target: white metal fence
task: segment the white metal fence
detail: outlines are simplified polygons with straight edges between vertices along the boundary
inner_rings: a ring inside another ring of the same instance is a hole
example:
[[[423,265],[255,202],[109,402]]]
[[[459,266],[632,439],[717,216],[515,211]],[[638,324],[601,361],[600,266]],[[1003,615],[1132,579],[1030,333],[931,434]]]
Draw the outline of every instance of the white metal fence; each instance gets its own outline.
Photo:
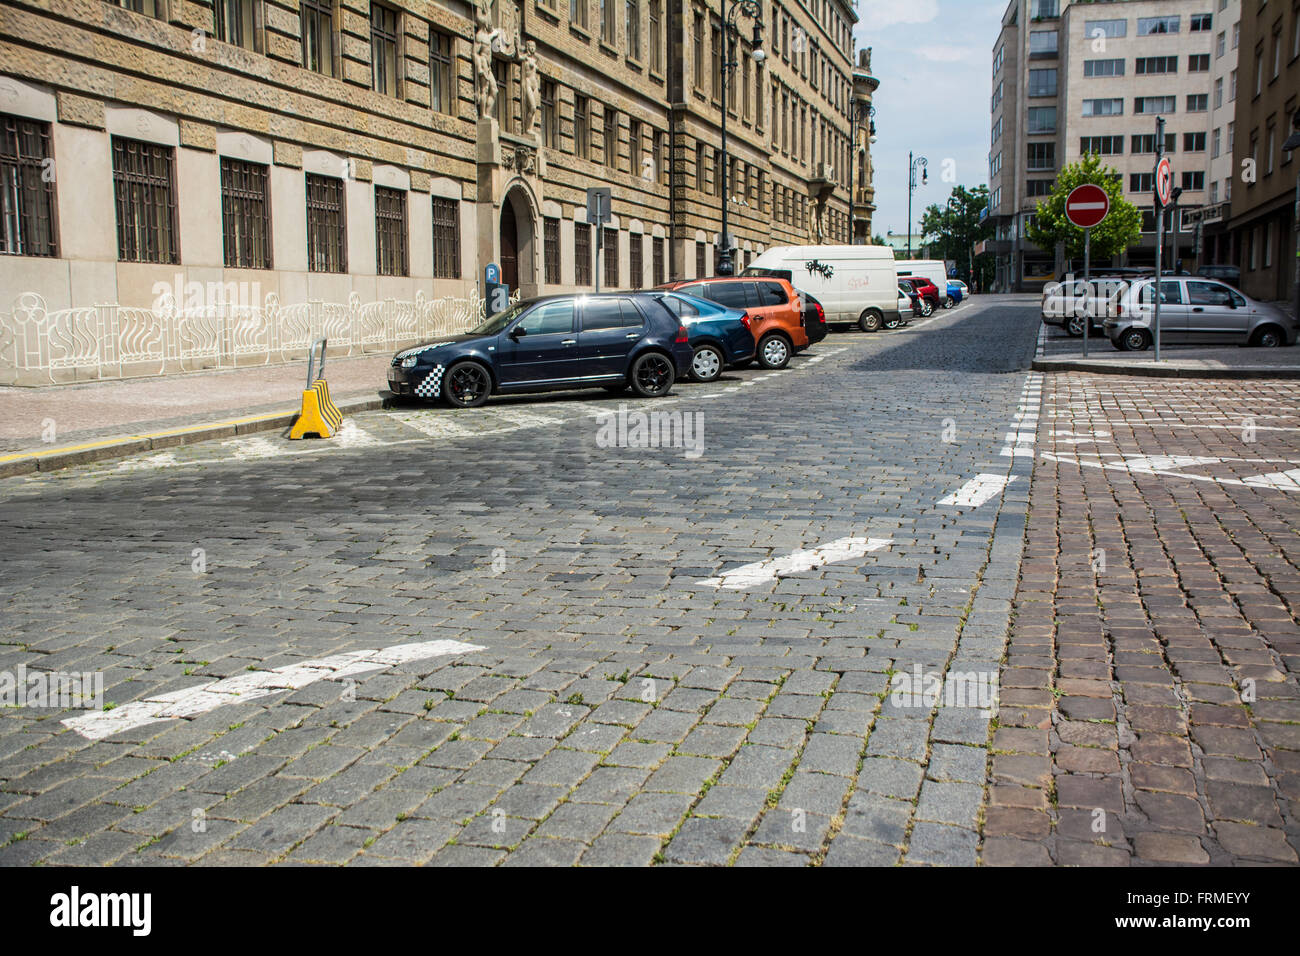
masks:
[[[316,300],[282,306],[275,292],[267,295],[262,305],[216,304],[208,307],[177,309],[172,295],[162,295],[154,309],[107,304],[50,311],[41,295],[29,291],[17,297],[10,313],[0,312],[0,384],[41,385],[161,374],[170,372],[269,365],[303,360],[313,339],[328,338],[331,358],[391,351],[429,338],[466,331],[485,319],[485,301],[475,293],[468,298],[447,297],[427,299],[421,291],[413,301],[389,299],[366,303],[354,292],[346,304]]]

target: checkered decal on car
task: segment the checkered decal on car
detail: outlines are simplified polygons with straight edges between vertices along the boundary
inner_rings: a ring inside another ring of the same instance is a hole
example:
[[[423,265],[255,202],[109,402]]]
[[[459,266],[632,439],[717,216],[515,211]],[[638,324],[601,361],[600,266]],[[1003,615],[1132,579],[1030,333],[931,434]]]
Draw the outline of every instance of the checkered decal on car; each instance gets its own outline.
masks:
[[[441,385],[444,369],[444,365],[436,365],[429,374],[414,389],[415,395],[425,399],[436,399],[440,395]]]

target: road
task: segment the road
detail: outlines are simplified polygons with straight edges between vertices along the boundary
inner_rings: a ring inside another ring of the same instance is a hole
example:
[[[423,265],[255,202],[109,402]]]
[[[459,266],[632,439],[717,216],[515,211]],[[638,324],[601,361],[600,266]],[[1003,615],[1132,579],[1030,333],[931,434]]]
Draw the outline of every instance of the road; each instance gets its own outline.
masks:
[[[5,599],[0,671],[102,672],[106,710],[0,709],[0,863],[653,864],[807,865],[976,862],[997,678],[1020,564],[1041,384],[1027,369],[1039,330],[1036,306],[1026,300],[983,297],[896,333],[836,333],[778,373],[745,369],[711,385],[679,384],[669,398],[649,404],[600,392],[499,400],[480,410],[411,407],[357,416],[333,442],[293,443],[262,435],[0,482],[0,591]],[[636,448],[640,412],[677,413],[676,447]]]

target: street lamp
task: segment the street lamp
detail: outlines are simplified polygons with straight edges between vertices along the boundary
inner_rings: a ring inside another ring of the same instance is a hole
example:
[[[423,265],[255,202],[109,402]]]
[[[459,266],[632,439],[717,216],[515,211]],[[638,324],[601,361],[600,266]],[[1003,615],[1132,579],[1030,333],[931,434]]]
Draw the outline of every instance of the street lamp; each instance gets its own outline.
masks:
[[[917,170],[921,170],[921,185],[926,185],[928,181],[928,160],[924,157],[914,157],[909,151],[909,183],[908,206],[908,259],[912,258],[912,203],[913,195],[917,187]]]
[[[852,152],[849,173],[849,206],[850,244],[856,244],[855,220],[856,204],[856,196],[854,186],[854,179],[859,149],[856,137],[856,127],[865,121],[869,121],[869,136],[872,143],[877,139],[874,118],[876,111],[875,106],[855,100],[850,110]]]
[[[747,16],[753,21],[752,56],[756,63],[761,63],[767,58],[762,46],[763,13],[760,0],[731,0],[723,33],[723,62],[721,70],[721,172],[722,224],[720,240],[722,248],[716,272],[720,276],[729,276],[734,274],[728,225],[729,180],[730,166],[728,151],[727,126],[728,100],[727,89],[728,75],[740,65],[733,58],[732,50],[739,35],[738,22],[740,16]]]

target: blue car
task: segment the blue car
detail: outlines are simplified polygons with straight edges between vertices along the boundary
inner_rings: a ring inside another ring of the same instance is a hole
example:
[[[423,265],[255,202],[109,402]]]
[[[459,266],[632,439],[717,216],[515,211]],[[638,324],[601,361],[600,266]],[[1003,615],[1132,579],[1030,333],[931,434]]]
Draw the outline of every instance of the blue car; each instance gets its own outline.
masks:
[[[688,330],[693,356],[690,374],[697,382],[711,382],[719,378],[726,367],[744,364],[752,360],[756,353],[756,346],[747,312],[684,293],[663,291],[655,293]]]
[[[945,304],[946,308],[951,308],[960,303],[964,296],[964,283],[952,280],[948,280],[946,292],[947,298]]]
[[[394,394],[429,400],[443,399],[454,407],[482,406],[490,395],[599,387],[618,393],[629,387],[644,398],[666,395],[677,378],[689,372],[694,356],[685,327],[659,296],[645,293],[609,293],[600,295],[570,294],[527,299],[492,317],[473,330],[405,349],[395,354],[388,371],[388,386]]]

